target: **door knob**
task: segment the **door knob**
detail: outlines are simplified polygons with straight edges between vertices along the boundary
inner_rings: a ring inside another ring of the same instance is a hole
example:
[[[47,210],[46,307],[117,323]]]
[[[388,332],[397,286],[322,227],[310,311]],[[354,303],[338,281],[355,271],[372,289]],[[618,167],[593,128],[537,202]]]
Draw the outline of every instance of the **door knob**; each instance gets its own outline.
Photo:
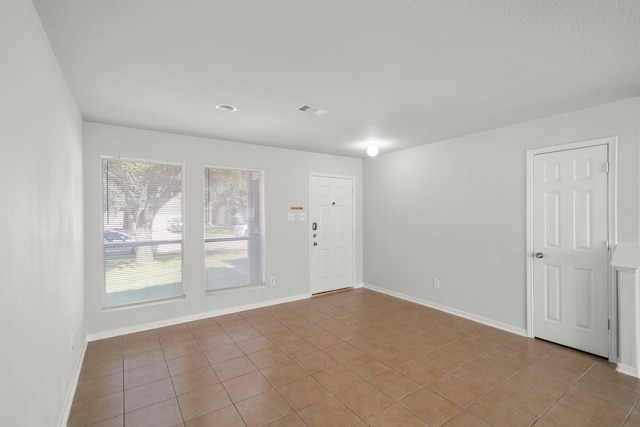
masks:
[[[537,252],[536,254],[535,252],[535,257],[539,259],[542,259],[544,256],[545,255],[541,252]]]
[[[317,246],[319,244],[317,242],[313,242],[313,246]]]

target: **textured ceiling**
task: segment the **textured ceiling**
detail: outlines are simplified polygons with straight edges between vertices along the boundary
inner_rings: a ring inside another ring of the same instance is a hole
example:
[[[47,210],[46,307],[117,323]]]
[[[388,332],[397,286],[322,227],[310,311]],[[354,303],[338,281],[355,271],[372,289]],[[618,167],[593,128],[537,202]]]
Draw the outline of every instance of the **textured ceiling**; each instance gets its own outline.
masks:
[[[640,95],[640,0],[438,0],[268,0],[33,0],[53,48],[85,120],[234,141],[351,156],[363,157],[366,139],[377,138],[383,153]],[[318,118],[297,112],[296,108],[306,103],[331,111]],[[218,104],[234,104],[239,110],[233,114],[213,108]]]

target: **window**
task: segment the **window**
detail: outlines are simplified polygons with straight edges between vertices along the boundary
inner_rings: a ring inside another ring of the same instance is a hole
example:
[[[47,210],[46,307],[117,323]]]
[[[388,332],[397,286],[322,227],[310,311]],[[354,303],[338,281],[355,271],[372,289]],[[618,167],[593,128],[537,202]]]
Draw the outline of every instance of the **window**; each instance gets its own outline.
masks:
[[[218,168],[205,168],[205,252],[206,290],[210,291],[264,284],[262,252],[262,210],[262,171],[235,170]]]
[[[182,234],[183,230],[182,215],[182,165],[113,159],[102,159],[103,222],[105,286],[105,307],[115,307],[182,296]]]

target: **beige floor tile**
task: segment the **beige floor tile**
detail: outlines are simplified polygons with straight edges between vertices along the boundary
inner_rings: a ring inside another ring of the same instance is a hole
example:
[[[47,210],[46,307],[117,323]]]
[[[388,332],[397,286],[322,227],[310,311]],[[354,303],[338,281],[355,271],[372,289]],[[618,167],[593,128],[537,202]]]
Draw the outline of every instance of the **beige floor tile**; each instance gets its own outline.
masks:
[[[270,391],[255,396],[236,404],[237,409],[241,415],[246,425],[250,427],[263,425],[279,419],[293,412],[291,406],[275,391]]]
[[[123,375],[119,373],[111,375],[98,378],[94,380],[82,382],[78,384],[75,392],[73,404],[75,404],[92,400],[123,391]]]
[[[473,365],[469,364],[453,371],[449,375],[466,382],[486,392],[489,392],[499,385],[502,381],[493,375]]]
[[[345,362],[344,365],[362,378],[367,379],[379,374],[391,368],[367,354],[363,355]]]
[[[308,373],[293,360],[288,360],[288,361],[262,369],[261,371],[265,376],[273,385],[278,386],[291,382],[304,377],[308,376]]]
[[[182,425],[183,420],[179,405],[176,398],[172,398],[131,412],[126,413],[124,417],[126,426],[146,427],[173,427],[177,425]]]
[[[307,337],[306,339],[318,348],[321,349],[337,345],[343,342],[343,340],[328,332],[323,332],[319,334]]]
[[[499,399],[536,417],[541,415],[556,401],[556,397],[551,393],[528,387],[525,388],[511,381],[507,381],[492,391],[491,395]]]
[[[269,427],[306,427],[307,425],[296,413],[292,413],[277,420],[266,425]]]
[[[72,405],[69,417],[68,427],[85,426],[101,421],[107,420],[123,414],[123,392],[119,392],[113,394],[101,397],[91,400]]]
[[[175,394],[171,380],[167,378],[162,380],[150,383],[129,389],[124,391],[124,401],[125,413],[175,397]]]
[[[159,348],[150,351],[139,353],[124,357],[124,370],[126,371],[139,368],[146,366],[152,365],[157,363],[165,361],[163,351]]]
[[[444,376],[444,372],[418,359],[413,359],[397,366],[396,369],[406,375],[414,381],[420,384],[426,385]]]
[[[299,410],[325,399],[330,396],[330,393],[319,383],[311,377],[305,377],[295,381],[276,387],[280,393],[295,410]]]
[[[266,337],[275,345],[280,347],[302,339],[301,337],[295,334],[285,327],[283,326],[281,327],[285,330],[279,330],[272,332],[267,332],[263,335]]]
[[[236,345],[246,354],[248,354],[274,347],[274,345],[267,339],[262,336],[258,336],[242,341],[236,342]]]
[[[216,384],[220,382],[212,367],[208,365],[207,366],[197,369],[184,372],[171,377],[176,394],[180,395]]]
[[[340,363],[344,363],[350,360],[363,355],[364,353],[347,342],[343,342],[334,346],[328,347],[323,349],[324,352],[335,360]]]
[[[400,401],[400,404],[408,410],[419,417],[429,425],[442,425],[462,411],[462,408],[427,389],[420,389]]]
[[[353,426],[361,420],[343,404],[334,397],[330,397],[305,408],[299,411],[299,415],[309,427],[346,427]]]
[[[461,407],[466,408],[481,398],[487,393],[461,380],[449,375],[445,375],[426,386],[431,390]]]
[[[424,427],[429,426],[417,416],[413,414],[398,404],[393,404],[380,412],[366,419],[366,425],[373,427],[402,426],[403,427]]]
[[[216,384],[197,390],[178,396],[178,400],[184,421],[188,421],[232,404],[222,384]]]
[[[198,337],[196,340],[200,348],[204,351],[233,344],[233,340],[224,332],[220,332],[220,333],[209,336],[202,337]]]
[[[365,419],[376,413],[377,413],[390,406],[394,403],[391,399],[367,383],[362,382],[345,389],[335,394],[335,396],[358,416],[362,419]]]
[[[586,374],[575,385],[576,388],[587,391],[614,402],[630,407],[640,398],[640,392],[630,389],[594,376]]]
[[[221,381],[225,381],[232,378],[257,370],[254,364],[245,356],[236,358],[212,365],[216,374]]]
[[[301,338],[300,339],[281,346],[280,349],[290,357],[293,358],[299,357],[313,352],[318,350],[318,348],[305,339]]]
[[[391,369],[368,379],[368,382],[380,391],[395,401],[398,401],[421,388],[422,387],[407,376],[393,369]]]
[[[273,345],[272,347],[263,350],[248,354],[249,359],[255,364],[258,369],[262,369],[289,360],[289,357],[283,352]]]
[[[194,340],[178,344],[171,346],[163,347],[163,351],[166,361],[173,359],[195,353],[201,352],[201,349],[195,340]]]
[[[235,344],[232,344],[224,346],[218,347],[205,351],[204,353],[207,358],[212,365],[243,356],[245,355],[240,348]]]
[[[294,359],[298,364],[310,374],[313,374],[318,372],[329,368],[336,365],[337,363],[335,360],[321,351],[316,351]]]
[[[454,417],[445,424],[445,427],[491,427],[489,424],[479,418],[474,416],[467,412],[462,412]]]
[[[545,413],[541,419],[544,422],[555,427],[571,427],[575,426],[586,427],[601,427],[605,425],[601,419],[590,414],[561,403],[556,403],[550,410]]]
[[[232,401],[236,403],[256,395],[273,390],[273,386],[271,384],[264,376],[261,372],[257,371],[251,372],[223,382],[223,384]]]
[[[418,357],[418,359],[423,361],[436,368],[446,373],[450,372],[463,366],[468,363],[461,358],[457,358],[454,354],[451,354],[445,350],[438,348],[438,349],[425,353]]]
[[[124,427],[124,417],[123,415],[119,415],[119,416],[102,421],[91,425],[91,427]]]
[[[467,411],[471,414],[485,421],[491,425],[497,427],[507,427],[530,426],[536,421],[535,417],[515,407],[492,396],[488,395],[470,407]]]
[[[176,346],[181,344],[194,343],[195,339],[191,333],[185,325],[185,329],[180,332],[168,335],[159,335],[160,344],[163,348]]]
[[[249,325],[250,326],[239,329],[225,329],[223,325],[223,329],[232,340],[237,343],[243,341],[250,340],[248,339],[256,338],[261,336],[260,332],[256,329]]]
[[[169,372],[166,364],[164,361],[159,363],[127,371],[124,372],[124,386],[125,390],[131,388],[161,380],[169,377]]]
[[[565,405],[570,406],[583,412],[583,413],[602,420],[603,423],[611,425],[621,425],[624,420],[632,408],[632,405],[623,405],[601,397],[593,393],[577,388],[572,388],[558,401]]]
[[[361,378],[345,367],[341,365],[336,365],[323,371],[316,373],[313,377],[328,390],[334,394],[346,388],[354,385],[363,381]]]
[[[79,378],[79,382],[89,381],[123,372],[123,363],[122,359],[114,359],[110,360],[102,361],[87,360],[83,364]]]
[[[208,413],[199,417],[193,419],[186,422],[186,427],[213,427],[217,426],[232,427],[245,427],[246,425],[234,405],[231,405]]]
[[[167,361],[167,364],[169,371],[172,376],[181,374],[192,370],[196,370],[201,368],[210,366],[210,364],[203,352],[197,352],[193,353]]]
[[[628,388],[636,391],[640,391],[640,378],[637,378],[619,373],[616,370],[615,364],[605,362],[596,363],[589,371],[588,374],[608,381],[620,386]]]

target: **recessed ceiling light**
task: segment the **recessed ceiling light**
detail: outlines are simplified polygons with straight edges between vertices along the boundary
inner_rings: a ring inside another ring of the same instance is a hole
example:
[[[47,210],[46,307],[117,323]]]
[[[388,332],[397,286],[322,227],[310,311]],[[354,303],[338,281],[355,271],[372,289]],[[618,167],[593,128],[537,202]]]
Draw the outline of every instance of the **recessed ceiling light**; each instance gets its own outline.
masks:
[[[374,145],[370,145],[367,149],[367,155],[370,157],[375,157],[378,155],[379,151],[379,150],[378,146]]]
[[[232,105],[226,104],[219,104],[221,105],[216,105],[216,107],[214,108],[229,112],[234,112],[238,110],[238,108]]]

